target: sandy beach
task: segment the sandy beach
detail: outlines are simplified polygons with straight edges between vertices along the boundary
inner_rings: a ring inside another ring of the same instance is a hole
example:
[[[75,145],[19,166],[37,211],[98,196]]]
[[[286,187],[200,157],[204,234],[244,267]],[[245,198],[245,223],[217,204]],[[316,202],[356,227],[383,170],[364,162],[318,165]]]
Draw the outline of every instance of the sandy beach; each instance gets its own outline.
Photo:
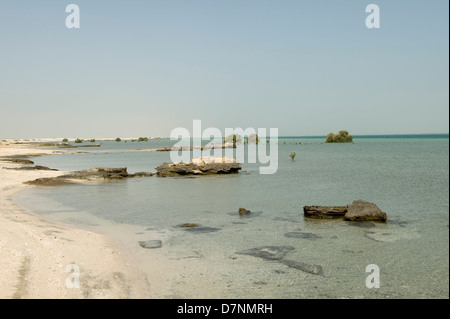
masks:
[[[148,283],[142,273],[133,266],[126,254],[118,249],[109,238],[99,234],[55,224],[24,212],[11,199],[12,195],[28,187],[24,182],[44,177],[54,177],[65,173],[58,171],[36,170],[15,170],[23,165],[4,160],[10,157],[36,154],[49,155],[56,153],[56,151],[41,149],[28,144],[18,144],[12,141],[0,141],[0,298],[6,299],[33,298],[43,299],[76,298],[150,298]],[[79,278],[79,289],[75,284]],[[78,268],[80,273],[73,272]],[[71,151],[57,151],[59,153]]]

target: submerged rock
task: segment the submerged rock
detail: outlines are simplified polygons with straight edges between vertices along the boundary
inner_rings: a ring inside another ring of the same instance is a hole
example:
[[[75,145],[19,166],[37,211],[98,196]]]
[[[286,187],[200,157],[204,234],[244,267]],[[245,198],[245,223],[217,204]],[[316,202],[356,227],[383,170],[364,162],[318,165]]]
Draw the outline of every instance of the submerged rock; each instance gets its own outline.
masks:
[[[313,233],[308,233],[297,231],[295,232],[289,232],[283,235],[288,238],[295,238],[310,239],[314,239],[323,238]]]
[[[387,222],[387,214],[379,209],[378,206],[373,203],[368,202],[363,200],[355,200],[352,204],[348,205],[348,211],[345,215],[344,219],[350,221],[376,221]]]
[[[237,252],[237,254],[246,255],[257,257],[267,260],[276,261],[285,265],[291,268],[297,269],[311,274],[318,275],[323,275],[323,268],[319,265],[314,265],[296,261],[283,258],[289,252],[296,249],[294,247],[288,246],[263,246],[259,247],[250,249]]]
[[[279,262],[286,265],[291,268],[297,269],[311,274],[318,275],[323,275],[323,270],[322,266],[318,265],[314,265],[296,261],[285,259],[280,259]]]
[[[162,241],[160,240],[149,240],[147,241],[139,241],[139,245],[143,248],[149,249],[160,248],[162,247]]]
[[[200,227],[190,227],[185,229],[186,231],[196,233],[206,233],[215,232],[220,230],[220,228],[210,227],[198,226]]]
[[[208,233],[218,231],[220,230],[220,228],[210,227],[201,226],[201,225],[193,223],[187,223],[183,224],[177,225],[177,227],[182,228],[186,231],[197,233]]]
[[[263,247],[259,247],[241,251],[237,252],[237,254],[246,255],[262,258],[268,260],[279,260],[283,258],[288,252],[293,250],[296,248],[289,246],[261,246]]]

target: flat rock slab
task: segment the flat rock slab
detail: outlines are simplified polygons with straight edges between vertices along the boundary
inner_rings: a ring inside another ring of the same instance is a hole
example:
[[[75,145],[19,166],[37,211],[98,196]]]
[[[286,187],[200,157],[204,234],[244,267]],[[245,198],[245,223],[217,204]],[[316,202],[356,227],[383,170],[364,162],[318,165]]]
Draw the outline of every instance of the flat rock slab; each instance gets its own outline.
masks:
[[[111,180],[120,180],[128,178],[139,177],[149,177],[153,175],[152,173],[141,172],[134,174],[130,174],[127,172],[127,168],[114,168],[101,167],[85,170],[72,172],[72,173],[55,177],[46,178],[42,178],[31,181],[24,183],[32,185],[53,186],[77,183],[77,181],[88,181]]]
[[[57,169],[53,169],[43,166],[35,165],[37,166],[29,166],[13,168],[5,168],[3,169],[16,170],[41,170],[54,171],[58,171]]]
[[[139,244],[142,248],[149,249],[161,248],[162,246],[162,241],[160,240],[149,240],[147,241],[139,241]]]
[[[263,247],[259,247],[241,251],[237,252],[237,254],[246,255],[262,258],[268,260],[279,260],[283,258],[288,252],[293,250],[296,248],[289,246],[261,246]]]
[[[304,206],[303,208],[305,217],[320,219],[331,219],[340,218],[344,217],[347,212],[347,206]]]
[[[158,176],[163,177],[181,176],[196,175],[204,175],[227,174],[237,174],[242,168],[240,163],[211,163],[207,164],[185,163],[164,163],[156,168]]]
[[[304,216],[308,218],[323,219],[329,219],[342,218],[347,221],[351,221],[364,222],[368,221],[387,222],[387,214],[379,209],[377,205],[363,200],[356,200],[351,204],[347,206],[303,206]]]
[[[322,238],[322,237],[312,233],[309,233],[297,231],[295,232],[289,232],[283,235],[286,237],[289,238],[310,239],[317,239]]]

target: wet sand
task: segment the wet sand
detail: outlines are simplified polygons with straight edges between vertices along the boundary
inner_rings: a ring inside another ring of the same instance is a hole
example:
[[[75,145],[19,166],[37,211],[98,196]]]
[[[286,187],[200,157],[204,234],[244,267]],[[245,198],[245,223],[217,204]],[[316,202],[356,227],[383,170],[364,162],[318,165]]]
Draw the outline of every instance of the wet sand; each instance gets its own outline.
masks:
[[[15,298],[42,298],[46,299],[73,298],[151,298],[148,281],[143,273],[136,268],[127,253],[118,249],[112,240],[100,234],[56,224],[26,213],[18,207],[11,199],[14,194],[28,187],[24,182],[45,177],[55,177],[66,172],[41,170],[15,170],[24,165],[4,160],[6,158],[27,157],[27,155],[65,153],[72,151],[51,151],[29,145],[2,141],[0,145],[0,298],[6,299]],[[79,274],[71,271],[79,269]],[[79,289],[75,284],[79,280]]]

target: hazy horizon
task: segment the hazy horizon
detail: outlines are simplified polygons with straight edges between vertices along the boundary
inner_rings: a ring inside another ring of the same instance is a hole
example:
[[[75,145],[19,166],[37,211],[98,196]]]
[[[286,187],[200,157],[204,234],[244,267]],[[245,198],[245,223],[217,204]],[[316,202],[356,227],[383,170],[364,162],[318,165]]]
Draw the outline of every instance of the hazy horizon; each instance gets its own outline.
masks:
[[[157,139],[160,138],[165,139],[169,139],[169,136],[150,136],[140,135],[138,136],[126,136],[104,137],[93,136],[87,137],[79,136],[75,137],[71,136],[59,137],[39,137],[17,138],[0,138],[0,140],[17,140],[26,141],[53,140],[58,141],[56,140],[68,139],[69,141],[74,140],[79,138],[88,143],[91,139],[95,139],[97,141],[108,140],[112,141],[118,137],[122,140],[138,139],[140,137],[144,137]],[[373,134],[355,135],[351,135],[355,138],[374,137],[387,137],[385,136],[394,137],[396,136],[401,137],[420,137],[418,136],[427,137],[449,137],[449,133],[420,133],[418,134],[412,133],[408,134]],[[326,138],[326,135],[287,135],[285,136],[278,136],[278,138]]]
[[[80,9],[80,29],[68,29],[65,24],[67,3],[55,0],[31,1],[2,0],[0,6],[0,138],[22,139],[62,137],[75,138],[159,136],[167,137],[174,128],[183,127],[192,132],[192,120],[202,120],[202,127],[233,128],[279,128],[279,136],[324,136],[329,133],[347,130],[353,135],[432,134],[449,134],[449,1],[388,0],[366,1],[355,0],[337,1],[255,0],[222,2],[209,0],[137,1],[120,2],[75,0]],[[366,16],[365,7],[373,2],[380,7],[380,29],[368,29],[365,24]]]

